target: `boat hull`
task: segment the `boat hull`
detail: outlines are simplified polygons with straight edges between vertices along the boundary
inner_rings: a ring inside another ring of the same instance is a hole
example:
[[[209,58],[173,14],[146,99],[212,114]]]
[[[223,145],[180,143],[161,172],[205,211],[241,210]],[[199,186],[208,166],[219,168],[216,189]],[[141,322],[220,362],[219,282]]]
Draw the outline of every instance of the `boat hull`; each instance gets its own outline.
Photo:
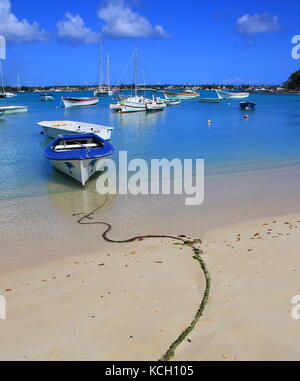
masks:
[[[163,92],[164,95],[166,99],[186,100],[189,100],[194,99],[199,97],[201,95],[198,93],[179,93]]]
[[[28,107],[26,106],[3,106],[1,107],[0,108],[0,112],[5,112],[3,113],[7,115],[10,114],[23,113],[28,111]]]
[[[91,98],[83,99],[77,98],[79,99],[73,98],[62,98],[65,108],[76,107],[93,106],[98,104],[99,102],[99,98]]]
[[[84,133],[93,133],[101,138],[108,141],[111,137],[113,128],[111,127],[101,127],[97,125],[87,124],[78,122],[70,122],[58,121],[56,122],[39,122],[38,125],[42,127],[46,135],[51,138],[55,138],[65,134]]]
[[[41,101],[53,101],[54,99],[54,97],[52,96],[41,96]]]
[[[164,110],[164,109],[166,106],[167,105],[163,103],[163,104],[148,103],[146,106],[147,111],[159,111]]]
[[[121,104],[110,104],[110,110],[117,111],[121,111],[122,107]]]
[[[252,102],[241,102],[240,104],[240,108],[243,110],[254,110],[256,106],[256,103]]]
[[[102,158],[93,159],[75,160],[53,160],[49,159],[52,165],[59,171],[63,173],[72,178],[78,182],[83,186],[87,183],[90,178],[98,171],[102,170],[106,164],[106,157]]]
[[[219,103],[223,100],[220,98],[221,99],[217,98],[201,98],[200,97],[199,102],[204,103]]]
[[[243,99],[248,98],[250,94],[245,92],[243,93],[237,93],[222,91],[217,91],[219,95],[220,96],[224,99]]]
[[[146,105],[145,103],[125,102],[121,104],[121,112],[124,113],[135,112],[139,112],[146,111]]]

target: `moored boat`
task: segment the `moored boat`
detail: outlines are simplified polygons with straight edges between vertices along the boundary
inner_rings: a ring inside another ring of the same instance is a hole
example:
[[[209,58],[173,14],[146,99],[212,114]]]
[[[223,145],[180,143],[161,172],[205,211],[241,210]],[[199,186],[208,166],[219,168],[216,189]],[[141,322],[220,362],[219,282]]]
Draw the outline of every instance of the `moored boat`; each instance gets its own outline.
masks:
[[[152,97],[154,98],[150,101],[146,103],[146,110],[149,111],[160,111],[165,109],[166,105],[160,98],[154,97]]]
[[[11,114],[27,112],[28,111],[28,107],[26,106],[0,106],[0,112],[2,112],[7,115],[7,114]]]
[[[214,97],[201,97],[199,100],[199,102],[206,103],[220,103],[223,99],[216,90],[215,92],[216,96]]]
[[[66,108],[73,107],[89,106],[96,105],[99,103],[99,98],[92,98],[82,97],[78,98],[72,97],[62,97],[62,100]]]
[[[16,94],[14,93],[7,92],[4,92],[0,93],[0,98],[9,98],[16,97]]]
[[[182,92],[177,93],[177,92],[162,91],[166,99],[171,99],[188,100],[197,98],[201,95],[197,92],[192,91],[194,90],[189,90],[189,89]]]
[[[163,99],[163,102],[168,106],[178,105],[181,104],[182,101],[181,100],[173,99]]]
[[[46,94],[41,94],[40,97],[41,101],[53,101],[54,99],[54,98],[53,94],[45,93]]]
[[[82,122],[72,121],[67,121],[43,121],[36,124],[42,127],[46,135],[51,138],[55,138],[59,136],[59,135],[77,133],[77,134],[81,133],[93,133],[101,138],[108,141],[111,137],[113,127]]]
[[[109,91],[107,87],[99,87],[98,89],[94,91],[94,96],[97,97],[109,95]]]
[[[240,104],[240,108],[244,110],[254,110],[256,106],[256,103],[254,102],[241,102]]]
[[[132,97],[129,97],[121,102],[121,112],[123,113],[136,112],[146,111],[146,104],[151,101],[150,100],[141,96],[136,95]]]
[[[77,181],[83,186],[85,185],[92,175],[104,168],[106,161],[104,159],[113,154],[114,148],[110,143],[102,139],[98,136],[94,134],[73,134],[71,135],[65,135],[57,138],[48,145],[44,153],[44,155],[52,164],[55,168]]]
[[[233,92],[222,90],[216,90],[219,95],[224,99],[241,99],[248,98],[250,94],[249,92]]]
[[[110,104],[110,109],[114,111],[121,111],[122,107],[121,103],[119,100],[117,103],[113,104],[114,103]]]

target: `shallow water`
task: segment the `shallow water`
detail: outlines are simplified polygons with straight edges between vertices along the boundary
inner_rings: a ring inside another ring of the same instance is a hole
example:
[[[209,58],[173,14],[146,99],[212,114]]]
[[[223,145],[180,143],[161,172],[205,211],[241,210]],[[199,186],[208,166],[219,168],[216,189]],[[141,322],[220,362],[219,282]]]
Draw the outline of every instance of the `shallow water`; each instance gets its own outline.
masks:
[[[65,93],[55,93],[55,102],[41,102],[38,93],[33,94],[19,94],[16,98],[0,100],[1,105],[12,104],[29,105],[29,112],[25,114],[10,115],[0,121],[0,138],[1,142],[0,159],[0,199],[49,194],[49,187],[54,191],[53,183],[65,184],[67,188],[78,188],[77,184],[55,171],[43,156],[44,149],[49,140],[40,134],[41,128],[35,124],[43,120],[77,120],[114,126],[112,142],[116,149],[116,154],[120,150],[127,150],[129,159],[137,157],[149,160],[153,158],[205,158],[206,174],[274,167],[300,162],[300,95],[251,95],[251,101],[257,102],[257,110],[247,112],[250,118],[246,120],[242,117],[246,112],[239,109],[239,101],[224,101],[220,104],[209,104],[201,103],[197,100],[185,101],[179,106],[168,107],[162,112],[124,114],[114,113],[109,110],[109,98],[101,98],[99,106],[76,109],[62,109],[60,98]],[[76,96],[91,96],[90,91],[71,94]],[[208,120],[213,121],[209,126]]]
[[[155,158],[205,158],[206,175],[228,175],[227,179],[219,177],[217,182],[207,180],[205,204],[195,208],[179,206],[177,198],[133,197],[111,197],[108,208],[101,213],[101,218],[109,218],[123,238],[136,233],[160,232],[165,225],[164,233],[181,233],[177,229],[178,225],[187,232],[209,228],[216,224],[224,224],[236,221],[236,217],[242,209],[244,218],[253,218],[268,213],[292,212],[296,208],[299,183],[296,179],[300,171],[296,170],[285,173],[284,184],[276,185],[277,178],[276,173],[269,177],[256,176],[254,171],[291,166],[300,163],[300,95],[251,95],[250,100],[257,103],[256,111],[248,111],[249,119],[243,119],[245,112],[240,110],[238,101],[224,101],[219,104],[200,103],[197,99],[183,102],[180,106],[167,107],[164,112],[123,114],[109,111],[110,98],[101,98],[98,106],[68,109],[62,108],[60,98],[66,93],[55,93],[55,102],[41,102],[38,94],[19,94],[16,98],[0,100],[0,105],[29,105],[29,113],[9,115],[0,121],[0,223],[1,231],[0,264],[5,265],[8,251],[26,258],[34,245],[36,251],[42,252],[45,246],[54,253],[59,246],[81,251],[81,245],[90,251],[97,246],[91,242],[100,236],[94,229],[90,235],[86,228],[78,227],[72,214],[89,211],[101,203],[101,196],[95,192],[96,176],[92,179],[83,191],[77,183],[53,169],[43,156],[43,151],[50,140],[40,134],[41,128],[35,124],[43,120],[77,120],[114,126],[112,142],[116,149],[116,157],[119,150],[127,150],[129,159],[138,157],[148,160]],[[71,93],[75,96],[91,96],[91,92]],[[173,212],[180,213],[180,219],[173,219]],[[247,172],[252,173],[248,182]],[[191,229],[187,226],[192,220]]]

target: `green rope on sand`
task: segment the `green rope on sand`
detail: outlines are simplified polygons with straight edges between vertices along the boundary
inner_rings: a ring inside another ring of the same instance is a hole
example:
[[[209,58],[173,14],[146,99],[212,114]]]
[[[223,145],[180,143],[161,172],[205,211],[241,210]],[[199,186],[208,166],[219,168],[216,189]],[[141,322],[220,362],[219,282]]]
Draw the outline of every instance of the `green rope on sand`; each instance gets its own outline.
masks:
[[[190,246],[192,249],[194,254],[193,258],[199,262],[204,274],[206,282],[206,286],[204,294],[199,308],[192,322],[179,336],[171,345],[167,352],[163,355],[159,361],[168,361],[174,357],[176,349],[191,332],[195,327],[203,313],[209,297],[211,283],[211,279],[205,262],[201,257],[202,251],[194,245],[201,243],[201,240],[197,240],[191,241],[180,237],[176,237],[167,235],[144,235],[138,236],[124,240],[113,240],[107,237],[113,226],[108,223],[96,221],[98,222],[93,221],[93,215],[98,211],[104,207],[108,200],[107,196],[105,196],[105,200],[100,206],[96,208],[91,212],[87,214],[74,214],[74,216],[81,215],[83,216],[77,220],[78,223],[84,225],[101,225],[106,226],[106,230],[103,232],[102,237],[105,241],[112,243],[127,243],[132,242],[143,239],[152,238],[166,238],[178,241],[180,241],[182,245]]]
[[[186,338],[192,331],[195,327],[200,318],[203,314],[205,308],[209,298],[210,289],[211,285],[211,280],[210,275],[205,262],[201,257],[202,251],[194,246],[191,246],[195,255],[192,257],[199,262],[205,276],[206,284],[204,295],[198,310],[194,318],[189,327],[186,328],[180,335],[172,344],[168,350],[159,361],[168,361],[175,356],[175,352],[177,348]]]

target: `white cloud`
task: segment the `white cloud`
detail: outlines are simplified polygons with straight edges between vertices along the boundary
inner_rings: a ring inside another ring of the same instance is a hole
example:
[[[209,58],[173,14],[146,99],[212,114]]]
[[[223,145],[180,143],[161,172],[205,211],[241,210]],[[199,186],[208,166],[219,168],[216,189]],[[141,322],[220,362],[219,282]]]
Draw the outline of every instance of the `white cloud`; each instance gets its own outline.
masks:
[[[57,36],[59,40],[63,43],[74,46],[81,44],[91,44],[99,42],[100,38],[100,33],[94,32],[90,28],[86,27],[84,21],[80,15],[73,15],[67,11],[65,15],[65,20],[61,21],[57,23]]]
[[[98,17],[105,23],[102,29],[103,34],[115,38],[147,38],[151,37],[168,38],[169,36],[161,25],[153,26],[148,19],[135,11],[123,0],[107,0],[105,5],[100,8],[98,12]]]
[[[252,15],[246,14],[238,18],[236,28],[237,33],[242,34],[255,34],[280,31],[281,27],[278,18],[278,16],[270,14],[266,12],[261,14],[254,14]]]
[[[0,34],[6,38],[8,42],[14,42],[21,43],[25,42],[42,41],[47,41],[48,37],[46,32],[40,29],[39,24],[35,22],[30,23],[27,19],[19,20],[11,11],[11,4],[10,0],[0,0]]]

